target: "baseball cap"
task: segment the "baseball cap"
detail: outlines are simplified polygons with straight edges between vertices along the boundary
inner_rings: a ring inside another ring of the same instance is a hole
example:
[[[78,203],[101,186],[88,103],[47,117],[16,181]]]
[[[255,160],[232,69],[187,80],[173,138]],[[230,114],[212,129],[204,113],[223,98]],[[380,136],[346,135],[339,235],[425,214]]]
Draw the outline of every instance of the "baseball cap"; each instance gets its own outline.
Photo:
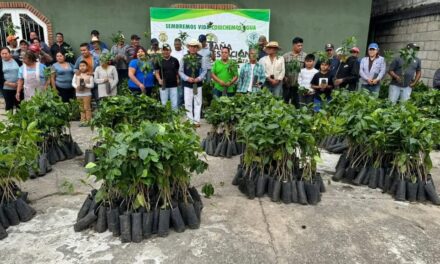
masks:
[[[353,47],[353,49],[352,47],[350,51],[356,53],[360,53],[360,49],[357,47]]]
[[[8,43],[9,43],[14,40],[18,39],[20,37],[11,35],[9,36],[8,36],[6,40],[7,42]]]
[[[334,49],[334,45],[330,43],[329,43],[325,45],[325,50]]]
[[[407,43],[407,48],[410,49],[418,50],[421,48],[415,43],[409,43],[408,45]]]
[[[199,42],[205,42],[207,40],[206,35],[202,34],[201,35],[200,34],[198,38]]]
[[[135,40],[133,39],[139,40],[140,38],[138,35],[134,34],[132,35],[131,36],[131,40]]]
[[[368,47],[368,49],[375,49],[375,50],[379,49],[379,47],[377,43],[370,43]]]
[[[156,38],[152,38],[151,40],[151,44],[159,44],[159,42]]]
[[[343,55],[343,49],[344,48],[340,47],[336,49],[336,54],[339,55]]]
[[[171,46],[168,44],[166,43],[162,45],[162,49],[171,50]]]

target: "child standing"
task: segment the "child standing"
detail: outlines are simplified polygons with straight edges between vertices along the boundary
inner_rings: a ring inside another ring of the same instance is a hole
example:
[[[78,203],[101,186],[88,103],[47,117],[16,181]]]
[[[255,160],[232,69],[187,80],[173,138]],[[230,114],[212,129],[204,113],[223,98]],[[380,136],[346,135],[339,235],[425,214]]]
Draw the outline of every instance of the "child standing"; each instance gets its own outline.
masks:
[[[92,93],[91,90],[94,86],[93,75],[90,75],[87,71],[88,67],[88,63],[85,61],[81,61],[79,64],[79,71],[75,75],[72,81],[72,85],[76,90],[76,96],[79,101],[80,105],[81,115],[81,120],[80,127],[87,126],[92,117],[91,104]]]
[[[319,72],[318,70],[314,68],[315,58],[316,57],[312,54],[308,54],[305,58],[305,68],[302,68],[299,74],[298,79],[298,83],[299,87],[303,87],[307,89],[309,91],[304,94],[300,94],[300,103],[304,105],[307,105],[313,102],[313,94],[315,93],[314,89],[311,88],[311,82],[315,74]]]
[[[333,83],[333,77],[330,71],[330,60],[325,60],[321,62],[321,63],[319,72],[315,74],[311,82],[311,88],[315,89],[314,102],[314,108],[315,112],[319,111],[321,107],[321,97],[323,94],[327,101],[331,100],[331,92],[334,86]]]

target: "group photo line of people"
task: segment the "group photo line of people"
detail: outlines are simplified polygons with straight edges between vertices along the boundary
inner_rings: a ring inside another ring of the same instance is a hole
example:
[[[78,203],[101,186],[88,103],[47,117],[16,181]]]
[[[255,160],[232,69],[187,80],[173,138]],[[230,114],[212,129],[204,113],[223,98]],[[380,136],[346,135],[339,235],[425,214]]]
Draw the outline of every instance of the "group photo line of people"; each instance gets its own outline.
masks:
[[[75,58],[72,47],[64,41],[64,35],[57,32],[55,42],[51,47],[37,37],[36,32],[30,32],[30,41],[20,40],[15,36],[7,36],[8,46],[1,48],[0,75],[0,85],[7,112],[17,108],[22,100],[29,100],[37,91],[52,88],[56,90],[64,102],[76,99],[80,102],[81,114],[80,126],[87,126],[92,117],[92,102],[99,108],[99,99],[118,94],[118,85],[128,80],[128,89],[134,94],[145,94],[151,97],[154,87],[158,87],[161,103],[166,104],[169,100],[173,109],[184,106],[188,118],[196,127],[200,126],[202,103],[202,87],[205,82],[210,86],[214,98],[259,92],[262,88],[267,88],[272,94],[297,107],[312,104],[315,111],[319,111],[322,99],[330,100],[333,89],[346,89],[350,91],[366,90],[378,97],[381,83],[388,73],[391,80],[388,95],[389,100],[393,102],[408,100],[414,87],[421,78],[421,60],[415,56],[408,66],[399,55],[393,59],[388,68],[377,43],[369,43],[365,57],[361,58],[359,47],[350,47],[348,57],[344,52],[342,47],[337,48],[331,43],[324,44],[324,51],[320,54],[304,52],[304,40],[300,37],[293,37],[291,50],[282,55],[281,48],[277,41],[268,41],[265,36],[260,36],[258,44],[249,48],[249,60],[239,67],[236,61],[230,59],[231,50],[227,47],[220,47],[221,58],[216,59],[215,52],[207,43],[206,34],[185,42],[180,39],[175,39],[172,47],[168,44],[160,44],[156,38],[151,39],[149,50],[140,45],[141,38],[135,34],[131,35],[128,45],[123,34],[119,33],[116,43],[110,48],[101,40],[98,30],[92,30],[90,41],[82,43],[79,48],[80,56]],[[420,47],[414,43],[408,43],[406,47],[416,54]],[[434,77],[434,88],[440,88],[440,70]]]

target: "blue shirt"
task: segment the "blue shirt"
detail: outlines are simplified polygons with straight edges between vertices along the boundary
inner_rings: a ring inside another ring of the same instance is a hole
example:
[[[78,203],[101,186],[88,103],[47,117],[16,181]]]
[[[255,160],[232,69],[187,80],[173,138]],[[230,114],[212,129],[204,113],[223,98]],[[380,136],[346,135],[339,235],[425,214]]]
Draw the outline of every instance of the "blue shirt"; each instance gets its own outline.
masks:
[[[19,67],[17,63],[14,59],[10,59],[9,61],[2,61],[2,69],[0,69],[1,70],[3,71],[4,79],[5,81],[15,83],[17,82],[18,78]],[[4,84],[3,89],[8,90],[14,90],[16,89],[5,85]]]
[[[150,88],[154,86],[154,81],[153,66],[151,62],[147,62],[151,64],[151,72],[145,73],[141,71],[142,66],[145,62],[143,62],[138,59],[133,59],[129,64],[129,68],[134,68],[135,70],[135,76],[138,81],[144,84],[145,87],[150,87]],[[140,88],[130,79],[129,78],[128,84],[129,88],[135,90],[140,90]]]
[[[52,72],[56,73],[55,74],[55,83],[56,87],[64,89],[68,89],[72,88],[72,81],[74,74],[73,67],[69,62],[67,69],[63,68],[59,63],[55,63],[52,67]]]

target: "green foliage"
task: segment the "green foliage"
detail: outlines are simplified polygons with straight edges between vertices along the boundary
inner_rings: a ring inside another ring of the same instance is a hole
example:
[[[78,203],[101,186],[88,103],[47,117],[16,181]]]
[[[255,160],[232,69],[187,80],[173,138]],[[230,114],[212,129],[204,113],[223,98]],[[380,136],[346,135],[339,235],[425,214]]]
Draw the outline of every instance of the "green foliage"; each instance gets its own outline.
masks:
[[[38,153],[38,148],[37,143],[42,140],[40,139],[36,121],[28,122],[24,120],[19,123],[0,123],[0,177],[1,203],[16,198],[13,188],[16,182],[21,182],[28,179],[30,168],[37,168],[36,160]]]
[[[16,34],[16,30],[21,28],[19,26],[15,26],[10,20],[9,22],[7,22],[5,26],[5,30],[7,34],[7,36],[15,36]]]
[[[64,179],[60,186],[61,190],[63,194],[73,194],[75,191],[74,184],[70,181],[66,179]]]
[[[113,33],[111,37],[112,42],[115,44],[117,44],[124,41],[125,39],[123,33],[122,35],[122,31],[118,31],[117,33]]]
[[[198,137],[189,123],[181,123],[177,122],[160,124],[143,121],[136,125],[126,123],[120,126],[118,132],[108,128],[102,128],[99,135],[100,145],[96,147],[95,152],[99,160],[94,163],[89,163],[87,167],[90,174],[95,176],[97,181],[104,181],[103,187],[99,190],[103,200],[110,202],[116,198],[121,197],[130,201],[129,208],[150,207],[150,195],[156,186],[159,190],[158,195],[162,206],[170,206],[172,193],[180,192],[185,198],[192,172],[201,173],[207,168],[207,164],[199,159],[200,147]]]
[[[214,189],[213,185],[209,183],[205,183],[203,187],[202,188],[202,192],[205,196],[205,197],[209,199],[212,195],[214,195],[215,190]]]
[[[178,38],[181,40],[182,44],[182,45],[186,45],[186,41],[189,36],[190,35],[186,32],[179,31]]]
[[[71,47],[69,46],[70,47],[65,47],[65,57],[69,59],[73,59],[75,56],[73,51]]]
[[[399,53],[400,57],[403,61],[403,74],[407,69],[408,67],[416,57],[416,50],[411,48],[403,48],[399,50]]]
[[[169,104],[164,106],[156,100],[144,95],[136,96],[129,93],[128,95],[107,97],[101,100],[99,109],[96,112],[91,123],[93,127],[109,127],[118,130],[120,125],[128,124],[137,125],[146,120],[163,123],[172,122],[182,115],[182,113],[173,111]]]
[[[48,89],[41,92],[38,91],[30,100],[24,101],[20,104],[20,108],[15,114],[9,113],[8,118],[10,122],[16,124],[36,122],[37,129],[45,136],[52,134],[60,135],[65,127],[70,127],[69,121],[75,112],[73,110],[77,104],[70,105],[66,103],[63,103],[61,99],[53,89]]]

